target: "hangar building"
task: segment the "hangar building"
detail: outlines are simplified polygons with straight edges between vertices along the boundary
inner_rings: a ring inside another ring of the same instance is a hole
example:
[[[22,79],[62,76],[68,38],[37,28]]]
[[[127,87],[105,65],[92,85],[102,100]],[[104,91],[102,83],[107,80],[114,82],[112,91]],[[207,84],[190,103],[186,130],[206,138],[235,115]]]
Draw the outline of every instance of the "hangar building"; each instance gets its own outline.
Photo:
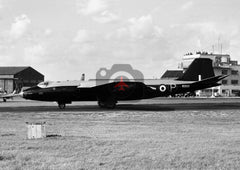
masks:
[[[30,87],[35,85],[39,83],[40,82],[44,81],[44,75],[40,73],[31,67],[29,66],[25,67],[0,67],[0,89],[8,93],[10,93],[14,91],[15,90],[19,90],[23,87]]]

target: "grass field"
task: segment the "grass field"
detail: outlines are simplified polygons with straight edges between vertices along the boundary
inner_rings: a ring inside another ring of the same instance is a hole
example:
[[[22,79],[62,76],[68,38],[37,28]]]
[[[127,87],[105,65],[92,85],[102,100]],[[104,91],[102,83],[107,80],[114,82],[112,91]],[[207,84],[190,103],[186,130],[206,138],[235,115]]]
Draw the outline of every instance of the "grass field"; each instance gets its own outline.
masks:
[[[173,106],[185,103],[182,101],[165,101],[163,105],[161,100],[150,100],[150,102],[161,106],[161,109],[146,109],[146,107],[141,107],[125,105],[121,106],[115,110],[100,110],[92,103],[77,104],[62,111],[57,109],[54,103],[25,102],[23,101],[18,102],[0,103],[0,169],[6,170],[10,169],[17,170],[27,169],[32,170],[44,169],[44,170],[93,169],[206,169],[240,169],[240,110],[236,107],[240,103],[235,99],[226,103],[225,99],[220,102],[216,100],[207,101],[201,100],[192,102],[196,104],[202,103],[204,107],[225,105],[226,108],[203,109],[203,108],[191,109]],[[46,122],[47,135],[54,136],[36,140],[26,140],[27,130],[25,122]],[[169,109],[171,104],[173,109]],[[194,108],[193,105],[186,102]],[[143,101],[140,105],[144,105]]]

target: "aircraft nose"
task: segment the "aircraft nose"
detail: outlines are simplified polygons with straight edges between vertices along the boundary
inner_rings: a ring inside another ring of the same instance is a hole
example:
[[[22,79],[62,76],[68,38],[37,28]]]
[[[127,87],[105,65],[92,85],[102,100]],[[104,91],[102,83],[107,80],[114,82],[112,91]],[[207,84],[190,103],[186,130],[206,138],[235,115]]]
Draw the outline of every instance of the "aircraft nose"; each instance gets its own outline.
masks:
[[[22,95],[23,98],[28,99],[29,99],[32,94],[31,92],[25,91],[23,92],[21,92],[20,95]]]
[[[32,99],[33,95],[37,93],[36,92],[40,89],[38,86],[35,86],[31,87],[27,89],[26,89],[22,92],[21,93],[22,97],[26,99]]]
[[[22,90],[19,94],[20,97],[23,97],[24,96],[24,92]]]

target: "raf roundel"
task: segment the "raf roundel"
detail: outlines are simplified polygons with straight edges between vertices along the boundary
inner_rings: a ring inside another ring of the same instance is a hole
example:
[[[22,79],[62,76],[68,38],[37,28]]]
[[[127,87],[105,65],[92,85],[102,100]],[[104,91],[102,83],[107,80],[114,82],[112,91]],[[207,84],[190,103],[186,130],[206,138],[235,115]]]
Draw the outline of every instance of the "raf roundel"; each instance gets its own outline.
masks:
[[[160,84],[159,89],[161,92],[165,92],[166,90],[166,86],[165,85],[161,85]]]

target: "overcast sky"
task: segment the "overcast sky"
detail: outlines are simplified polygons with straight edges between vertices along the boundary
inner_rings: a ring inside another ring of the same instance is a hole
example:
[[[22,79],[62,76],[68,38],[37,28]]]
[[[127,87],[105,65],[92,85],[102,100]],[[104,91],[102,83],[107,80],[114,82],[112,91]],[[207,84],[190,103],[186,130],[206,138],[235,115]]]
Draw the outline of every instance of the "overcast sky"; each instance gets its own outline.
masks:
[[[240,9],[240,0],[0,0],[0,66],[31,66],[44,74],[46,80],[65,80],[80,79],[82,73],[86,74],[87,79],[91,78],[95,78],[95,73],[102,67],[110,68],[114,63],[127,63],[132,65],[136,69],[141,70],[146,78],[160,77],[166,69],[176,69],[184,54],[189,52],[204,51],[212,52],[212,46],[215,45],[215,53],[218,49],[218,42],[222,43],[224,53],[230,54],[233,59],[240,61]]]

